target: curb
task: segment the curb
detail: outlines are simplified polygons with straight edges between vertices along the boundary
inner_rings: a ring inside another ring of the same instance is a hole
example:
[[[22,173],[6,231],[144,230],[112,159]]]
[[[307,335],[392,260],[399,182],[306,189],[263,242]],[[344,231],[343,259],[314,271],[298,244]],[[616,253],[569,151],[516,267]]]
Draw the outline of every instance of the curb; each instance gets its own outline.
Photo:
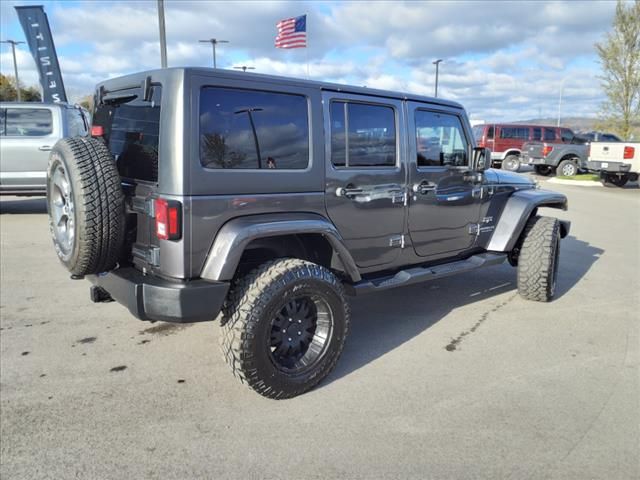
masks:
[[[589,187],[604,187],[601,183],[597,181],[577,180],[565,180],[555,177],[553,177],[546,181],[549,183],[554,183],[558,184],[578,186]]]

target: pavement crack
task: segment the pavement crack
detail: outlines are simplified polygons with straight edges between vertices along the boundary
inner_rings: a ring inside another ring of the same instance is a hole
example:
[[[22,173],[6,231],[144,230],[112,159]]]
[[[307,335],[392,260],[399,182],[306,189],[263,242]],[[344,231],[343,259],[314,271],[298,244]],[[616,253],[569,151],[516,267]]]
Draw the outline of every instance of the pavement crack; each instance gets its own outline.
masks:
[[[452,352],[458,349],[460,345],[464,338],[473,333],[488,319],[491,314],[496,312],[504,307],[512,301],[518,294],[514,294],[508,298],[504,301],[491,309],[486,311],[482,314],[477,322],[468,330],[463,331],[456,337],[451,340],[444,348],[448,351]]]

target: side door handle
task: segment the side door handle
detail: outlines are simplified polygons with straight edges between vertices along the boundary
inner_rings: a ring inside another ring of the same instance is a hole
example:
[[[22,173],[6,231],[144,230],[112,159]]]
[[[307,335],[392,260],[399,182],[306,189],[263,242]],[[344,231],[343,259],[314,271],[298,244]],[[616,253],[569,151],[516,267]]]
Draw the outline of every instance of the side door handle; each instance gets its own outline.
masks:
[[[422,181],[422,182],[414,184],[411,190],[415,193],[425,195],[432,191],[435,191],[436,187],[436,185],[437,184],[426,181]]]
[[[338,187],[336,190],[336,196],[341,197],[352,199],[355,196],[363,193],[363,189],[357,188],[352,184],[350,184],[345,187]]]
[[[43,151],[51,151],[52,147],[48,145],[43,145],[38,148],[38,150]]]

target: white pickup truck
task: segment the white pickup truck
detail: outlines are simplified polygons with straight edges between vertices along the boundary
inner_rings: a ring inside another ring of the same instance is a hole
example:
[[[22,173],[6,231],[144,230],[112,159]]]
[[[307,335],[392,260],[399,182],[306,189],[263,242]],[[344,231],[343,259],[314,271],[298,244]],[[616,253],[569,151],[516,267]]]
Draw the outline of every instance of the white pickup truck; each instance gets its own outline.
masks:
[[[592,142],[590,146],[588,158],[586,164],[582,167],[586,170],[599,173],[601,180],[605,186],[613,186],[622,187],[629,181],[637,181],[640,174],[640,142]]]

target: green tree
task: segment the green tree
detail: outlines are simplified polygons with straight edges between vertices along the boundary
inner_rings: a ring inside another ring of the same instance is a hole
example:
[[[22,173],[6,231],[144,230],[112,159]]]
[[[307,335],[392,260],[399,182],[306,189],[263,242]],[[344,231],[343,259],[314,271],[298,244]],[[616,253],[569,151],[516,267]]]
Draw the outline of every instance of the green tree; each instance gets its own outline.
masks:
[[[0,101],[17,101],[17,93],[15,85],[15,78],[13,77],[0,74]],[[39,89],[35,86],[31,86],[26,88],[20,88],[21,96],[21,100],[27,102],[40,102],[42,99]]]
[[[635,129],[640,123],[640,0],[629,3],[618,0],[612,31],[608,33],[604,41],[595,45],[602,66],[603,74],[601,78],[604,91],[608,100],[603,105],[603,116],[604,124],[626,139],[630,138],[635,133]]]
[[[0,101],[11,101],[17,99],[17,94],[14,83],[13,79],[7,76],[0,74]]]
[[[79,102],[79,104],[88,111],[91,112],[93,111],[93,96],[91,95],[85,95]]]

